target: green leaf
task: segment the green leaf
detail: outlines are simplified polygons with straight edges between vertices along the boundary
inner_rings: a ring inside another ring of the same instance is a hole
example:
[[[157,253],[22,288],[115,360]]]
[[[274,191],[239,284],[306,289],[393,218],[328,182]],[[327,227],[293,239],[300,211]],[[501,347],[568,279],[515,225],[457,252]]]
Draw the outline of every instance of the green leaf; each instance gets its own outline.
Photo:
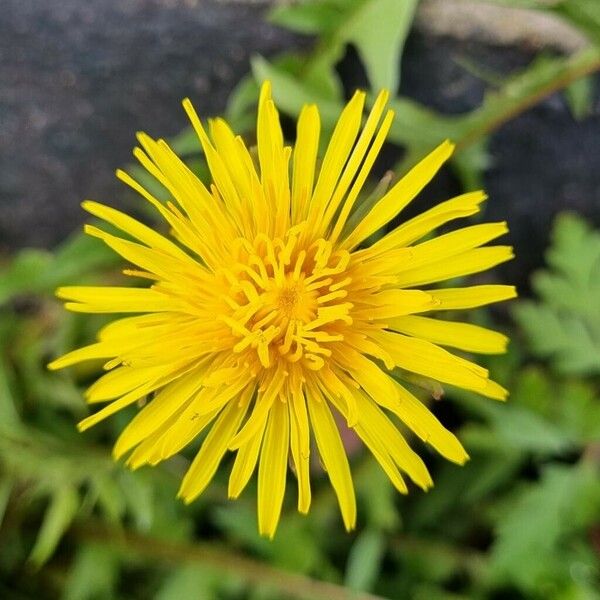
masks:
[[[358,536],[350,551],[346,568],[345,585],[354,590],[370,590],[377,580],[380,570],[385,547],[385,538],[381,531],[373,529],[367,529]]]
[[[65,584],[63,600],[96,600],[100,598],[115,598],[114,590],[118,574],[119,565],[118,556],[112,549],[100,545],[86,544],[78,552]]]
[[[405,172],[426,154],[445,139],[450,139],[458,146],[450,162],[468,190],[480,187],[483,173],[491,161],[487,151],[488,135],[546,95],[567,85],[583,74],[597,69],[600,65],[600,52],[595,49],[581,51],[573,57],[539,58],[522,71],[510,77],[498,88],[487,93],[481,106],[472,112],[458,116],[443,115],[408,98],[400,97],[394,99],[389,103],[396,115],[389,134],[389,140],[406,148],[406,153],[398,168],[399,173]]]
[[[122,483],[121,488],[130,512],[133,515],[137,529],[141,531],[145,531],[149,530],[153,523],[154,519],[155,504],[153,500],[154,489],[147,479],[143,477],[143,473],[137,473],[125,470],[121,470],[119,474]]]
[[[343,13],[343,7],[342,3],[317,0],[312,0],[285,5],[275,6],[268,15],[268,19],[273,23],[299,33],[310,35],[321,35],[329,32]]]
[[[592,112],[593,108],[594,96],[595,78],[591,76],[587,76],[575,81],[565,89],[565,96],[574,119],[581,120],[589,116]]]
[[[96,239],[82,233],[77,233],[70,238],[53,253],[45,251],[26,249],[19,252],[5,269],[0,269],[0,304],[1,304],[20,294],[33,293],[47,294],[52,293],[57,286],[75,282],[83,276],[88,276],[98,270],[109,267],[118,263],[120,259],[114,252]]]
[[[384,88],[389,89],[393,96],[399,87],[400,57],[418,4],[418,0],[372,0],[363,2],[350,21],[344,27],[342,35],[345,42],[354,44],[365,66],[371,87],[375,91]]]
[[[396,507],[397,492],[386,475],[375,460],[368,460],[363,464],[360,473],[355,475],[355,482],[357,494],[364,504],[367,525],[375,529],[389,531],[397,529],[400,523],[400,516]]]
[[[291,6],[277,8],[271,12],[270,19],[277,24],[305,34],[318,34],[322,36],[321,43],[312,58],[312,62],[321,62],[321,71],[323,75],[332,70],[348,44],[354,45],[365,67],[372,90],[389,89],[394,95],[398,88],[400,68],[400,57],[418,4],[418,0],[329,0],[298,3]],[[313,65],[307,64],[306,71],[310,71]]]
[[[5,513],[14,485],[12,479],[5,475],[0,476],[0,525],[1,527]]]
[[[49,266],[52,261],[52,255],[48,252],[34,249],[30,250],[26,249],[18,253],[7,266],[0,271],[0,304],[23,292],[36,289],[40,277],[49,270]]]
[[[568,433],[582,445],[592,444],[600,439],[600,405],[596,389],[588,382],[575,380],[564,382],[560,387],[556,396],[561,401],[552,403],[555,415],[555,422],[560,423],[561,428]]]
[[[576,28],[580,30],[595,44],[600,44],[600,3],[593,0],[563,0],[550,7],[554,12],[573,24]]]
[[[600,373],[600,290],[600,233],[592,230],[582,219],[573,215],[563,214],[557,218],[553,234],[553,243],[547,254],[547,261],[552,270],[545,270],[533,275],[533,286],[542,302],[523,302],[514,307],[514,315],[524,331],[533,353],[541,358],[549,358],[558,372],[568,374],[587,374]]]
[[[178,568],[169,576],[155,597],[155,600],[178,600],[196,598],[201,598],[207,600],[215,599],[219,597],[216,592],[220,578],[212,571],[196,565],[186,565]]]
[[[492,568],[497,578],[509,581],[527,590],[533,590],[553,576],[553,570],[560,564],[564,545],[571,535],[576,534],[596,517],[600,508],[600,480],[596,469],[583,464],[576,467],[552,465],[545,469],[539,482],[528,486],[513,499],[500,517],[497,538],[492,548],[491,557]]]
[[[29,557],[30,562],[38,567],[44,564],[53,553],[62,536],[71,523],[79,507],[79,495],[74,487],[67,485],[62,485],[53,494],[49,505],[45,513],[41,528],[39,532],[34,546]]]
[[[126,512],[126,502],[124,496],[114,478],[109,473],[105,476],[99,476],[94,479],[93,486],[93,491],[96,496],[96,501],[108,521],[116,524],[120,523]]]
[[[17,399],[14,393],[14,380],[15,378],[13,370],[7,359],[0,352],[0,427],[7,427],[16,425],[19,421],[19,416],[17,408]]]
[[[241,80],[236,86],[229,97],[226,109],[226,118],[230,126],[237,134],[241,134],[252,129],[256,120],[254,112],[259,94],[259,88],[255,79],[250,74]]]
[[[496,415],[494,422],[494,428],[502,443],[513,449],[523,452],[533,452],[545,454],[560,453],[572,447],[574,443],[570,436],[563,432],[560,427],[544,419],[535,413],[512,403],[511,405],[503,406],[491,405]]]

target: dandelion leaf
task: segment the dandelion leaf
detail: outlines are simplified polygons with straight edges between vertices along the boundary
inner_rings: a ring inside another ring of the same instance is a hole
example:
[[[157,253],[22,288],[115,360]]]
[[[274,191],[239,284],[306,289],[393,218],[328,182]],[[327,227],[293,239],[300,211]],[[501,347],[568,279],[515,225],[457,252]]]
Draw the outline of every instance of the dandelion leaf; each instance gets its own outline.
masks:
[[[533,278],[533,287],[539,297],[538,301],[523,302],[514,309],[515,317],[523,329],[532,351],[537,357],[550,359],[558,373],[572,375],[588,375],[600,373],[600,232],[591,230],[582,219],[573,215],[563,214],[558,218],[554,229],[552,246],[547,254],[548,269],[536,273]]]

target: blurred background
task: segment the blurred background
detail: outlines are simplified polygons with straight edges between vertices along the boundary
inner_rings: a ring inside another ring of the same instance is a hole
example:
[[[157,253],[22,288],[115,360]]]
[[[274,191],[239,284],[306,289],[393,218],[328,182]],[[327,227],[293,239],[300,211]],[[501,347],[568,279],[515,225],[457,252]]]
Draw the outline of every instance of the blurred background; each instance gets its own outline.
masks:
[[[191,0],[0,0],[0,597],[13,599],[323,599],[600,599],[600,208],[600,2],[596,0],[333,0],[290,2]],[[512,393],[506,406],[451,389],[431,410],[461,438],[472,459],[463,469],[444,462],[415,441],[437,484],[431,492],[399,497],[369,455],[349,439],[360,510],[357,531],[345,534],[327,478],[316,468],[313,508],[308,518],[297,515],[290,489],[278,535],[272,543],[256,535],[255,498],[250,489],[235,504],[226,500],[226,467],[201,499],[187,508],[174,497],[193,450],[157,468],[132,473],[110,459],[110,446],[131,415],[123,414],[80,436],[73,425],[88,412],[80,392],[96,376],[98,365],[81,366],[59,374],[46,372],[47,360],[91,340],[104,318],[66,314],[52,295],[57,285],[114,281],[122,265],[101,243],[79,233],[85,216],[78,204],[86,197],[124,208],[149,222],[154,218],[114,177],[114,169],[124,167],[166,199],[163,191],[133,164],[131,152],[138,129],[168,140],[199,174],[207,177],[197,142],[188,127],[179,101],[189,95],[202,117],[223,115],[252,143],[258,84],[270,78],[287,137],[293,142],[293,120],[304,102],[316,102],[322,111],[325,136],[354,88],[392,90],[396,121],[370,186],[391,169],[399,176],[445,137],[458,143],[452,162],[404,214],[403,219],[459,192],[484,187],[490,195],[484,218],[508,221],[517,259],[476,281],[518,284],[520,300],[466,317],[511,334],[510,352],[485,364]]]

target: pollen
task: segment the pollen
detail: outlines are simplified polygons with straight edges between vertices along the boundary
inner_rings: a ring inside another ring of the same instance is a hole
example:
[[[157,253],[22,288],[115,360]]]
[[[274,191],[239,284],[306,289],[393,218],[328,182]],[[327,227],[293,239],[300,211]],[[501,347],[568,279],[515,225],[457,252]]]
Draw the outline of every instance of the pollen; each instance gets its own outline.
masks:
[[[332,356],[331,344],[342,341],[344,327],[352,323],[349,313],[353,305],[345,300],[348,295],[347,286],[352,280],[344,274],[349,261],[349,253],[345,251],[334,252],[332,244],[323,239],[319,239],[303,248],[292,231],[284,240],[277,238],[273,240],[261,235],[250,243],[242,239],[233,258],[234,267],[225,278],[228,284],[224,292],[226,308],[220,319],[231,325],[231,334],[239,338],[233,350],[240,353],[248,348],[256,349],[256,361],[251,361],[251,372],[255,377],[262,369],[272,367],[281,359],[317,371],[325,365],[323,358]]]

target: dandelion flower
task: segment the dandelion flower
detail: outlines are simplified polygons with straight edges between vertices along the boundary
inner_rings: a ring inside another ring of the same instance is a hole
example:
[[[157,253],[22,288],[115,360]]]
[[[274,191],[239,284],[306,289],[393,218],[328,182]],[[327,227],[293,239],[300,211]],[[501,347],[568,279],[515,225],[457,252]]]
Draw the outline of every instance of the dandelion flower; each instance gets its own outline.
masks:
[[[207,188],[164,142],[140,133],[134,155],[173,198],[164,205],[123,170],[116,175],[152,205],[171,229],[170,239],[118,210],[87,200],[82,207],[127,235],[121,238],[89,224],[85,229],[136,267],[124,273],[151,281],[149,287],[62,287],[56,292],[70,310],[88,313],[139,313],[119,318],[99,331],[97,342],[71,352],[50,364],[53,370],[91,359],[105,359],[105,373],[85,392],[89,403],[111,402],[78,424],[82,431],[134,403],[151,397],[124,429],[113,448],[116,459],[128,454],[128,466],[155,465],[179,452],[203,433],[207,433],[181,484],[179,496],[191,503],[207,487],[228,451],[235,452],[227,493],[237,498],[258,466],[258,526],[261,534],[273,537],[279,521],[290,461],[297,479],[299,512],[308,513],[311,501],[309,455],[317,451],[335,492],[346,529],[355,527],[356,505],[351,472],[334,414],[339,413],[372,453],[397,489],[407,494],[405,476],[425,491],[433,485],[429,471],[398,430],[396,418],[450,461],[462,464],[469,458],[458,440],[400,381],[411,376],[455,386],[501,401],[507,392],[489,378],[487,370],[452,352],[501,353],[506,349],[506,336],[474,325],[432,318],[432,312],[468,309],[515,297],[514,286],[484,285],[423,290],[424,286],[486,270],[513,257],[510,246],[482,246],[507,232],[506,223],[476,224],[431,239],[430,232],[451,221],[475,215],[486,196],[479,191],[457,196],[376,237],[425,186],[454,151],[452,143],[444,141],[366,210],[360,208],[359,196],[392,123],[393,113],[386,108],[389,93],[381,91],[363,125],[365,92],[357,92],[341,113],[321,162],[318,157],[321,118],[314,104],[301,109],[294,148],[286,146],[268,82],[261,88],[257,122],[257,165],[243,140],[221,119],[211,120],[205,129],[188,99],[183,102],[207,161],[213,183]]]

